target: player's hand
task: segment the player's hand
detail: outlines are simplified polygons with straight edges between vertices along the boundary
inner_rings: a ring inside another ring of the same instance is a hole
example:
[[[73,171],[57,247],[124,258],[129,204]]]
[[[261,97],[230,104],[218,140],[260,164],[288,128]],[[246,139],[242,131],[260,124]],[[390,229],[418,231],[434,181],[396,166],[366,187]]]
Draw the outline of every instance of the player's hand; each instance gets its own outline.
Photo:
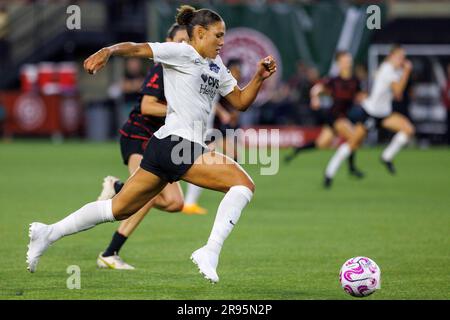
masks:
[[[221,123],[225,124],[229,124],[231,120],[231,116],[230,113],[226,112],[220,112],[222,113],[217,113],[218,116],[221,122]]]
[[[261,78],[263,80],[269,78],[272,74],[276,72],[277,68],[276,63],[273,57],[269,56],[259,61],[258,66],[257,73]]]
[[[403,64],[403,68],[407,71],[411,71],[413,69],[413,65],[411,61],[406,59]]]
[[[102,48],[102,49],[98,51],[89,57],[84,61],[84,68],[88,73],[93,74],[94,74],[99,70],[105,66],[111,54],[109,49],[107,48]]]
[[[313,96],[312,98],[311,96],[310,106],[311,104],[311,109],[314,110],[319,110],[320,108],[320,98],[317,96]]]

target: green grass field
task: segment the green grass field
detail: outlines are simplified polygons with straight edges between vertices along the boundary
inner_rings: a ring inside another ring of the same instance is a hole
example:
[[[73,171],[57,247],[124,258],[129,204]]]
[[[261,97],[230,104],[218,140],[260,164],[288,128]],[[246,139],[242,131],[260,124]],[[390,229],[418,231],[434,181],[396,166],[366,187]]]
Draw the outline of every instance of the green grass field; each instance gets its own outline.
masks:
[[[153,209],[123,248],[120,256],[138,268],[134,271],[101,270],[96,268],[96,256],[105,248],[118,224],[104,224],[93,229],[61,240],[49,249],[40,261],[37,273],[31,275],[26,271],[25,256],[28,239],[28,223],[35,221],[53,223],[98,196],[103,176],[113,174],[126,179],[127,172],[121,161],[117,143],[87,144],[73,142],[57,145],[44,142],[16,142],[0,146],[0,299],[277,299],[353,299],[340,288],[338,281],[339,269],[346,259],[360,254],[376,260],[382,271],[382,289],[366,299],[450,299],[450,154],[448,149],[405,149],[396,160],[398,173],[396,177],[389,176],[378,160],[381,149],[363,149],[357,156],[358,165],[367,173],[366,179],[359,181],[348,177],[346,165],[340,169],[332,190],[322,190],[322,172],[332,151],[313,152],[299,156],[289,167],[281,165],[278,175],[261,177],[257,165],[245,166],[257,185],[256,193],[224,247],[218,271],[221,282],[212,286],[201,277],[189,258],[192,251],[203,245],[209,236],[221,194],[210,191],[203,192],[200,203],[211,211],[207,216],[187,216],[180,213],[170,214]],[[66,268],[77,264],[81,270],[81,290],[68,290]]]

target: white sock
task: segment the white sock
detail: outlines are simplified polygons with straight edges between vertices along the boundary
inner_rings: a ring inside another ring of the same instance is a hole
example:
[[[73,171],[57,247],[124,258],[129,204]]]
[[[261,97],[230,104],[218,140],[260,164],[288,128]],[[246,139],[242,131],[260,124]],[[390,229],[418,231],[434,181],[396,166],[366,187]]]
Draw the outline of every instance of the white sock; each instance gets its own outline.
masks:
[[[325,173],[326,177],[330,178],[334,177],[342,162],[349,157],[352,151],[351,151],[350,147],[347,143],[343,143],[337,150],[329,162],[326,169]]]
[[[385,149],[382,154],[382,160],[387,161],[391,162],[394,157],[407,142],[408,142],[409,138],[405,133],[400,131],[393,137],[390,143]]]
[[[50,226],[52,229],[48,239],[53,242],[65,236],[89,229],[100,223],[115,221],[112,211],[112,199],[99,201],[89,203],[65,218]]]
[[[206,247],[217,254],[220,253],[223,243],[230,233],[238,221],[242,211],[244,208],[250,201],[254,193],[248,188],[244,186],[234,186],[226,193],[218,208],[214,224]]]
[[[204,189],[193,184],[188,183],[187,191],[186,193],[185,202],[184,200],[185,205],[189,205],[196,204],[200,195],[203,190]]]

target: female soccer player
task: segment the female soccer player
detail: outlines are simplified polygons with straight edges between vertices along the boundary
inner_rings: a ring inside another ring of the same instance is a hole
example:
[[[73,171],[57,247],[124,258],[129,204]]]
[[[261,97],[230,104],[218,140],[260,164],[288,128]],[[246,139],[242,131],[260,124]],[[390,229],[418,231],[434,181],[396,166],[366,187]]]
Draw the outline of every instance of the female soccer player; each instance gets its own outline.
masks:
[[[391,174],[395,174],[395,169],[392,160],[399,151],[409,140],[415,133],[414,127],[406,117],[392,110],[392,99],[401,99],[412,69],[412,65],[410,61],[406,59],[404,49],[399,46],[394,46],[391,50],[385,61],[380,66],[376,74],[374,84],[369,97],[363,101],[362,106],[364,110],[364,114],[360,122],[363,126],[352,137],[351,141],[340,146],[330,161],[325,176],[325,182],[331,184],[331,179],[336,173],[340,165],[353,151],[357,149],[368,131],[375,121],[376,127],[380,126],[396,133],[390,143],[382,153],[381,160]]]
[[[166,100],[164,95],[163,70],[161,64],[155,64],[148,73],[142,86],[139,103],[131,112],[128,120],[120,130],[121,135],[120,144],[123,161],[128,167],[131,176],[138,168],[149,140],[154,133],[164,124],[165,116],[167,111]],[[166,186],[157,197],[148,203],[135,214],[129,218],[121,222],[118,230],[114,233],[111,241],[106,250],[97,256],[97,265],[102,268],[130,270],[135,268],[124,261],[119,257],[119,251],[149,211],[154,206],[159,209],[170,212],[176,212],[181,210],[183,206],[183,195],[178,182]],[[119,192],[123,185],[118,178],[109,176],[104,179],[103,188],[98,200],[105,200],[110,199]],[[189,41],[186,27],[173,24],[169,30],[166,38],[167,42],[185,42]]]
[[[219,206],[211,233],[206,245],[193,252],[191,258],[205,278],[214,283],[220,281],[216,271],[222,246],[238,220],[242,211],[252,198],[255,186],[248,174],[233,160],[219,153],[207,150],[204,142],[206,121],[216,94],[223,96],[238,110],[245,111],[254,101],[265,79],[269,78],[276,70],[276,63],[271,55],[259,61],[254,77],[244,89],[237,87],[236,81],[226,69],[218,55],[224,43],[225,23],[217,13],[208,9],[196,10],[189,6],[180,6],[175,22],[186,27],[191,43],[122,43],[102,49],[85,60],[84,67],[89,73],[94,74],[104,67],[111,55],[132,56],[150,58],[163,65],[165,93],[167,101],[167,114],[165,123],[150,139],[140,166],[127,181],[122,189],[113,199],[89,203],[55,224],[31,223],[29,232],[30,240],[27,256],[28,269],[34,273],[40,257],[52,243],[65,236],[89,229],[100,223],[126,219],[131,216],[157,195],[168,183],[172,183],[181,179],[195,185],[226,193]]]
[[[321,133],[315,141],[300,147],[294,148],[293,152],[286,157],[284,161],[289,162],[302,151],[314,149],[324,149],[329,148],[336,134],[347,138],[351,135],[354,119],[349,118],[349,110],[359,101],[361,90],[359,81],[353,74],[353,60],[351,54],[346,51],[339,51],[336,55],[335,59],[338,67],[339,73],[337,76],[325,79],[313,86],[310,91],[311,103],[311,108],[322,126]],[[355,167],[354,152],[349,158],[349,173],[354,176],[361,178],[365,175]],[[329,94],[333,100],[333,105],[329,108],[321,108],[320,103],[320,95],[324,93]]]
[[[415,132],[414,126],[407,117],[397,112],[393,112],[392,103],[393,99],[401,100],[412,70],[412,63],[406,57],[405,49],[398,45],[394,45],[386,59],[380,66],[376,74],[373,86],[369,97],[364,101],[362,105],[365,112],[365,123],[366,129],[370,129],[373,122],[378,126],[395,133],[390,143],[384,150],[381,156],[381,161],[386,167],[389,173],[395,174],[396,170],[392,161],[395,156],[408,141],[414,136]]]
[[[356,150],[364,139],[365,131],[364,126],[360,123],[353,124],[348,117],[349,112],[355,102],[359,102],[361,90],[359,82],[353,75],[353,59],[350,53],[345,51],[341,51],[335,56],[339,67],[339,75],[329,80],[325,83],[325,87],[332,92],[333,100],[333,105],[328,115],[328,124],[334,131],[334,133],[346,141],[345,146],[349,146],[345,150],[349,152],[346,158]],[[329,188],[333,178],[336,173],[338,168],[335,164],[334,158],[332,158],[325,171],[324,187]],[[312,105],[317,104],[317,100],[318,96],[313,93],[312,100]],[[360,175],[359,170],[354,169]]]

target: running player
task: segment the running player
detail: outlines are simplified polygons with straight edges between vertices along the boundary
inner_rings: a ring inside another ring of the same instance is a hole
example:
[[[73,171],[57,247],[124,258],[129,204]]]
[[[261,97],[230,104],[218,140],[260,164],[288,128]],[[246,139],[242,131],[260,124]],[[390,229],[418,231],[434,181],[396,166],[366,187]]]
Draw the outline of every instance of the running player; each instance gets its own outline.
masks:
[[[346,118],[352,122],[355,120],[349,118],[349,112],[361,96],[361,89],[359,81],[353,74],[353,60],[351,54],[345,51],[339,51],[336,55],[336,62],[338,67],[339,73],[336,77],[327,78],[313,86],[310,92],[311,108],[318,121],[322,126],[321,133],[315,141],[296,148],[285,158],[285,162],[290,163],[301,151],[316,149],[325,149],[330,147],[336,135],[348,137],[349,123],[341,124],[342,120]],[[355,167],[355,155],[353,152],[349,158],[349,173],[359,178],[365,177],[363,173]],[[325,93],[332,97],[333,103],[330,109],[325,108],[321,108],[320,95]]]
[[[164,94],[163,71],[161,64],[155,64],[148,73],[144,81],[138,103],[131,112],[128,120],[120,130],[121,137],[120,142],[123,163],[128,166],[130,176],[138,168],[149,140],[152,136],[164,123],[167,108]],[[97,256],[97,265],[101,268],[121,269],[128,270],[134,269],[134,267],[124,262],[119,255],[119,251],[145,216],[153,206],[159,209],[170,212],[176,212],[181,210],[183,206],[183,196],[178,182],[166,186],[162,192],[131,217],[121,222],[118,230],[114,233],[111,241],[106,250]],[[103,189],[97,200],[105,200],[113,198],[122,188],[123,184],[117,177],[108,176],[104,179]],[[166,42],[181,42],[189,40],[185,27],[175,24],[168,30]]]
[[[112,199],[89,203],[60,221],[50,225],[35,222],[30,225],[29,233],[30,239],[27,254],[28,268],[30,272],[35,272],[40,257],[50,245],[65,236],[89,229],[100,223],[123,220],[131,216],[162,191],[168,183],[172,183],[181,179],[199,186],[226,193],[219,206],[211,233],[206,245],[193,252],[191,258],[205,278],[214,283],[220,281],[216,271],[222,246],[240,217],[242,211],[250,201],[256,188],[253,181],[240,165],[231,159],[217,152],[208,150],[204,142],[205,136],[205,125],[216,93],[224,96],[238,110],[245,111],[254,101],[264,81],[276,71],[276,63],[271,55],[259,61],[254,76],[244,89],[237,87],[237,82],[227,70],[218,54],[224,44],[225,23],[217,13],[208,9],[196,10],[190,6],[182,5],[178,10],[176,20],[179,25],[186,26],[191,43],[120,43],[100,50],[85,60],[84,67],[89,73],[94,74],[104,67],[111,55],[151,58],[163,65],[165,94],[167,102],[167,114],[165,123],[150,139],[140,166],[127,181],[121,191]]]
[[[370,95],[362,104],[366,118],[365,124],[368,130],[373,124],[395,133],[390,143],[384,150],[380,159],[387,169],[389,173],[394,174],[396,173],[395,167],[392,161],[401,148],[408,143],[415,133],[414,126],[407,117],[397,112],[393,111],[392,105],[393,99],[397,100],[401,100],[412,70],[412,63],[406,57],[405,49],[398,45],[394,45],[386,59],[380,66],[377,72]]]
[[[395,45],[377,71],[370,96],[362,102],[364,112],[360,122],[364,124],[362,127],[358,126],[358,130],[354,133],[350,142],[342,144],[338,149],[330,161],[325,174],[325,183],[331,184],[331,180],[336,173],[341,163],[350,155],[352,151],[356,150],[364,138],[370,128],[374,125],[387,129],[396,133],[390,143],[382,153],[381,160],[391,174],[395,174],[395,168],[392,162],[393,158],[398,152],[410,139],[415,133],[414,127],[406,117],[392,110],[392,102],[394,98],[401,99],[412,69],[412,63],[406,58],[404,49],[399,46]]]

